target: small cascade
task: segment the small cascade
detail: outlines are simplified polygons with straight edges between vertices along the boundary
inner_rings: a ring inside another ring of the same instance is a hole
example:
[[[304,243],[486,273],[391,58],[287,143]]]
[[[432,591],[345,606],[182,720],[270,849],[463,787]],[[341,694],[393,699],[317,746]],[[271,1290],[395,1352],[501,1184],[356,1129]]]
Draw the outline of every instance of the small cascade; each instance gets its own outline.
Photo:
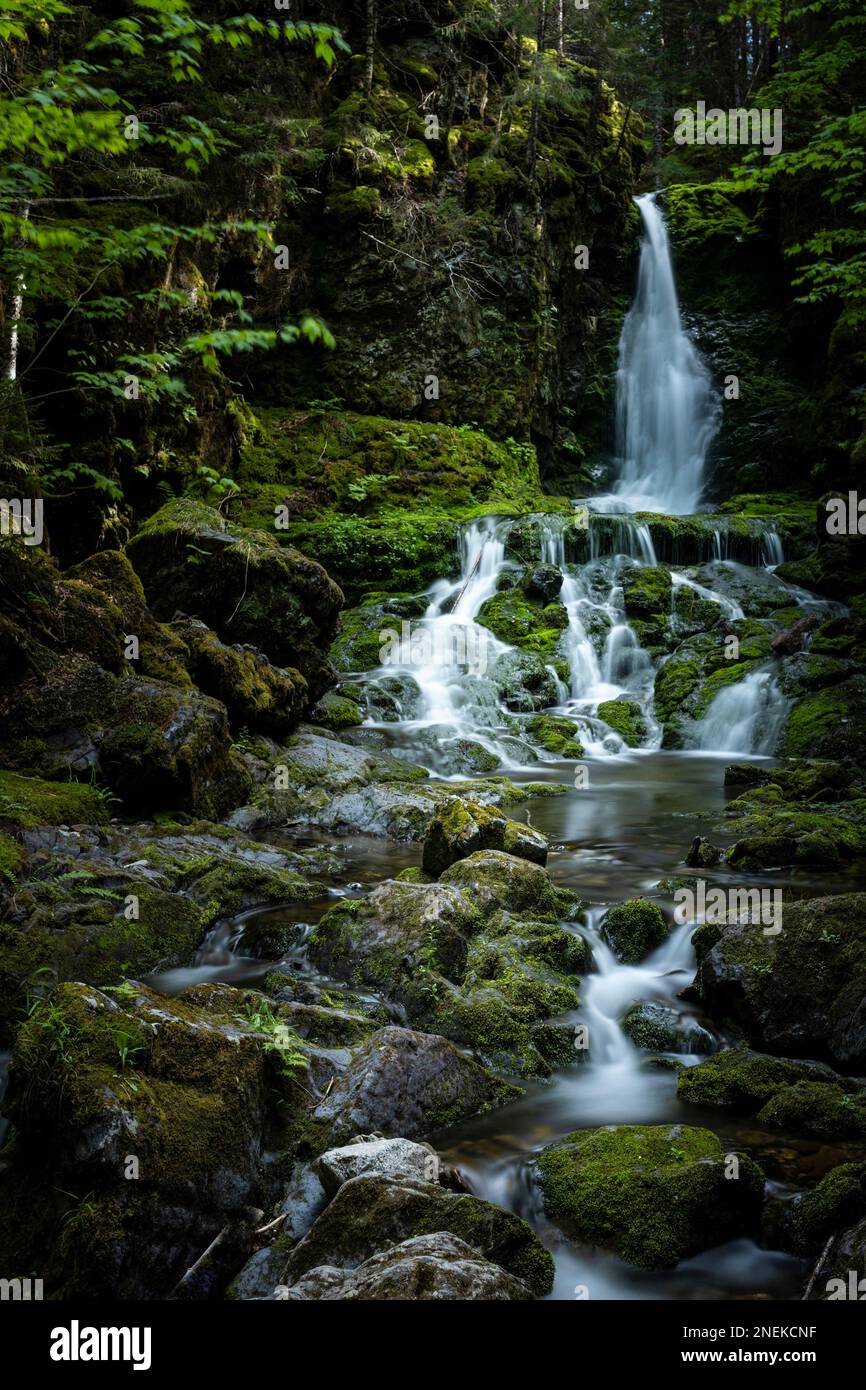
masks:
[[[764,669],[752,672],[743,680],[720,691],[695,729],[695,747],[703,751],[742,755],[769,755],[774,752],[789,706],[771,672]]]
[[[653,193],[635,199],[643,222],[637,293],[622,328],[617,376],[617,448],[621,470],[614,494],[633,511],[655,511],[684,516],[698,510],[706,456],[718,426],[719,407],[708,372],[698,352],[682,327],[667,229]]]
[[[782,539],[774,529],[770,529],[765,532],[762,542],[762,563],[764,567],[773,570],[780,564],[784,563],[784,550]]]

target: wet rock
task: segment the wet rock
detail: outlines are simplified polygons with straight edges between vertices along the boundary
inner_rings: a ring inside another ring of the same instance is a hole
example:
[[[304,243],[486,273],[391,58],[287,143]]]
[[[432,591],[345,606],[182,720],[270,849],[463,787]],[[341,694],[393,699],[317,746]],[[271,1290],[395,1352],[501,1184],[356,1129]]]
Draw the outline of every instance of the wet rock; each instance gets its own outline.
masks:
[[[760,1111],[757,1117],[759,1124],[827,1140],[866,1139],[866,1090],[855,1091],[850,1088],[811,1081],[801,1081],[776,1093]]]
[[[856,1083],[848,1082],[824,1063],[805,1059],[783,1058],[739,1047],[724,1049],[700,1064],[683,1072],[678,1083],[678,1096],[680,1100],[702,1106],[716,1106],[745,1114],[755,1114],[780,1093],[795,1088],[800,1082],[821,1083],[832,1091],[836,1085],[856,1093]]]
[[[480,850],[498,850],[543,866],[546,862],[548,846],[546,837],[529,827],[511,820],[498,811],[474,801],[455,797],[444,803],[431,822],[424,840],[422,867],[429,876],[437,878],[454,863]]]
[[[336,732],[361,724],[361,712],[357,703],[344,695],[329,690],[315,706],[310,714],[311,721]]]
[[[684,860],[685,866],[696,868],[710,867],[718,863],[721,859],[721,851],[705,837],[695,836]]]
[[[736,1179],[729,1176],[731,1155],[724,1153],[717,1137],[708,1130],[677,1126],[623,1126],[578,1131],[541,1152],[534,1166],[548,1216],[569,1235],[586,1243],[614,1249],[628,1263],[651,1269],[672,1267],[682,1259],[740,1235],[753,1234],[758,1228],[764,1185],[763,1175],[751,1158],[739,1153]]]
[[[465,1242],[485,1258],[524,1283],[536,1295],[542,1296],[552,1288],[553,1262],[527,1223],[511,1213],[468,1194],[455,1194],[427,1183],[414,1183],[377,1176],[360,1176],[346,1181],[306,1236],[288,1257],[285,1282],[289,1287],[320,1266],[353,1270],[389,1246],[413,1237],[448,1233]]]
[[[597,715],[602,720],[621,737],[628,747],[640,747],[647,735],[648,727],[642,708],[638,702],[624,697],[618,697],[617,699],[603,702],[598,706]]]
[[[814,1188],[796,1195],[793,1200],[775,1202],[767,1220],[773,1237],[773,1245],[801,1255],[814,1254],[822,1251],[828,1239],[866,1216],[866,1163],[854,1162],[839,1165],[826,1174]]]
[[[357,1133],[377,1132],[386,1137],[414,1138],[488,1110],[519,1094],[514,1087],[504,1084],[442,1037],[395,1027],[378,1030],[355,1054],[349,1067],[316,1110],[313,1117],[327,1123],[331,1144],[341,1144]]]
[[[813,613],[804,616],[790,627],[777,634],[771,641],[771,649],[775,656],[792,656],[802,650],[805,644],[805,639],[818,625],[818,617]]]
[[[636,964],[643,960],[647,954],[661,944],[668,935],[670,927],[657,903],[641,898],[626,901],[609,909],[602,920],[601,931],[603,937],[625,964]]]
[[[384,1139],[380,1137],[367,1138],[361,1135],[343,1147],[327,1150],[318,1160],[317,1169],[328,1197],[332,1197],[344,1181],[362,1175],[377,1175],[389,1178],[402,1178],[417,1182],[438,1182],[439,1160],[435,1150],[430,1146],[402,1138]]]
[[[863,1282],[866,1268],[866,1217],[836,1237],[822,1264],[809,1299],[827,1301],[850,1300],[862,1301],[866,1287]]]
[[[714,1044],[713,1036],[692,1018],[682,1016],[676,1010],[652,1003],[639,1003],[630,1008],[622,1023],[623,1031],[637,1047],[650,1051],[660,1051],[691,1054],[706,1053],[712,1051]]]
[[[556,677],[542,658],[523,651],[509,651],[498,656],[489,672],[490,677],[500,690],[503,701],[510,710],[528,713],[540,712],[557,703],[558,690]]]
[[[521,582],[525,593],[532,599],[538,600],[546,604],[551,603],[559,595],[563,581],[562,572],[554,565],[542,564],[527,569]]]
[[[527,722],[526,731],[542,748],[558,757],[573,759],[582,758],[584,749],[578,737],[578,726],[574,721],[561,716],[545,715],[533,715]]]
[[[483,1256],[465,1241],[445,1231],[429,1235],[412,1237],[364,1261],[354,1270],[337,1270],[332,1265],[313,1269],[294,1285],[277,1288],[274,1297],[291,1301],[316,1299],[345,1301],[396,1300],[406,1301],[445,1300],[472,1301],[531,1300],[533,1295],[526,1285]]]
[[[847,894],[785,904],[781,932],[772,937],[748,923],[717,926],[704,939],[694,938],[699,961],[696,988],[712,1017],[733,1022],[752,1044],[783,1055],[819,1057],[848,1072],[866,1069],[866,894]]]

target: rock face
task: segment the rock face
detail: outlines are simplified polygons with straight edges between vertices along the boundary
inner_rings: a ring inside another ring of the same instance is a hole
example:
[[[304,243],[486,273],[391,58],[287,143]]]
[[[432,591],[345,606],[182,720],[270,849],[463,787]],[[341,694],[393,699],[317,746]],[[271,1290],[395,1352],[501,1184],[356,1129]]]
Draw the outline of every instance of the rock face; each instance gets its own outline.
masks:
[[[300,671],[307,685],[310,700],[318,700],[337,679],[325,653],[336,633],[344,595],[320,565],[290,547],[281,546],[275,534],[230,525],[217,510],[185,498],[166,504],[129,542],[128,554],[142,580],[154,613],[168,621],[179,610],[201,619],[225,642],[240,642],[263,648],[271,662]]]
[[[768,937],[756,926],[734,924],[702,929],[694,939],[699,961],[696,989],[713,1017],[738,1025],[751,1044],[788,1056],[821,1057],[845,1072],[862,1072],[866,1064],[866,894],[849,894],[786,904],[780,934]]]
[[[315,1119],[326,1122],[331,1142],[342,1143],[355,1134],[376,1131],[388,1137],[414,1138],[491,1108],[518,1094],[515,1088],[502,1083],[442,1037],[391,1026],[375,1032],[356,1053],[351,1064],[315,1112]]]
[[[494,809],[473,801],[456,797],[444,804],[431,823],[424,840],[422,867],[430,877],[437,878],[454,863],[480,850],[499,850],[543,866],[546,862],[548,845],[544,836],[531,828],[513,821]]]
[[[673,1126],[609,1126],[593,1131],[578,1131],[542,1152],[535,1165],[547,1215],[568,1234],[587,1243],[613,1248],[625,1261],[646,1268],[670,1268],[684,1258],[739,1235],[754,1233],[758,1226],[764,1183],[760,1168],[746,1155],[737,1155],[734,1169],[716,1136],[707,1130]]]
[[[354,1270],[384,1249],[414,1237],[448,1233],[466,1243],[487,1260],[501,1267],[535,1294],[543,1296],[552,1288],[553,1262],[527,1223],[509,1212],[470,1195],[454,1194],[431,1185],[377,1176],[359,1176],[346,1181],[300,1243],[289,1254],[282,1283],[290,1287],[323,1265],[339,1270]]]
[[[307,1300],[311,1299],[351,1301],[392,1300],[413,1301],[444,1300],[527,1301],[534,1297],[526,1285],[480,1254],[463,1240],[445,1231],[429,1235],[412,1237],[365,1260],[355,1270],[339,1270],[330,1265],[313,1269],[294,1285],[277,1287],[274,1297],[287,1300]]]

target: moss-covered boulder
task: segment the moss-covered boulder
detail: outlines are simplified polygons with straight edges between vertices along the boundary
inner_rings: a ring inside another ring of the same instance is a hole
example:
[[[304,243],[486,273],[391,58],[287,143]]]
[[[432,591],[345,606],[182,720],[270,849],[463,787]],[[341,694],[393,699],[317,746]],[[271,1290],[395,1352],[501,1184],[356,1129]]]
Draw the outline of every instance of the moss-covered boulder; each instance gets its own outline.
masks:
[[[856,1084],[848,1082],[825,1064],[811,1060],[777,1057],[740,1047],[724,1049],[696,1066],[684,1070],[678,1079],[677,1096],[684,1102],[701,1106],[716,1107],[745,1114],[755,1114],[780,1093],[806,1082],[822,1085],[832,1092],[836,1087],[856,1095]]]
[[[345,1143],[355,1135],[375,1133],[387,1137],[415,1138],[491,1109],[521,1094],[515,1087],[502,1082],[442,1037],[398,1027],[378,1029],[355,1053],[350,1064],[312,1116],[324,1125],[330,1146]]]
[[[215,633],[198,620],[187,619],[173,625],[189,652],[187,667],[197,687],[225,705],[233,725],[271,734],[277,737],[286,735],[299,721],[307,704],[307,684],[299,672],[274,666],[261,651],[252,646],[239,644],[229,646],[221,642]]]
[[[672,600],[672,584],[670,572],[664,565],[627,568],[622,575],[623,599],[626,613],[631,620],[642,646],[652,649],[664,646]]]
[[[760,1168],[744,1154],[725,1154],[718,1138],[708,1130],[675,1125],[671,1126],[608,1126],[592,1131],[577,1131],[543,1151],[534,1164],[547,1215],[569,1235],[589,1244],[612,1248],[624,1261],[645,1268],[670,1268],[686,1257],[740,1235],[754,1234],[759,1222],[764,1183]]]
[[[866,1164],[859,1161],[836,1166],[811,1190],[797,1194],[794,1199],[776,1202],[768,1216],[774,1244],[800,1255],[816,1254],[822,1250],[828,1239],[866,1216]]]
[[[797,783],[782,774],[778,782],[770,781],[741,795],[727,805],[724,816],[738,837],[725,853],[726,861],[741,870],[772,868],[791,864],[818,865],[832,868],[859,859],[866,850],[866,798],[855,787],[848,795],[840,797],[837,789],[831,786],[823,787],[817,779]],[[797,800],[788,800],[793,791]]]
[[[568,627],[568,612],[557,599],[545,605],[534,601],[519,587],[512,587],[495,594],[483,604],[477,615],[477,622],[487,628],[501,641],[549,660],[555,655],[563,631]]]
[[[770,935],[750,924],[717,925],[705,939],[695,938],[699,964],[696,987],[712,1017],[735,1024],[752,1044],[785,1055],[818,1057],[845,1071],[863,1070],[866,1063],[866,902],[863,894],[846,894],[784,904],[781,933]]]
[[[657,903],[640,898],[626,901],[608,910],[602,920],[601,929],[602,935],[624,963],[637,964],[667,937],[670,927]]]
[[[538,919],[561,920],[572,914],[576,904],[572,893],[556,888],[541,865],[502,851],[483,849],[457,861],[440,875],[439,884],[458,888],[483,917],[499,911]]]
[[[523,650],[516,650],[502,653],[488,670],[488,675],[497,687],[506,706],[515,712],[534,713],[542,711],[555,704],[558,698],[557,679],[548,662],[536,654]]]
[[[90,785],[73,782],[57,782],[21,775],[8,771],[0,771],[0,822],[6,830],[14,833],[43,826],[88,824],[97,825],[106,823],[109,818],[109,803],[99,789]]]
[[[337,631],[339,613],[344,596],[320,565],[290,547],[281,545],[276,531],[250,530],[230,524],[217,510],[186,498],[168,503],[147,521],[128,545],[128,555],[145,588],[155,616],[170,620],[178,609],[205,622],[225,642],[244,642],[263,650],[273,663],[299,671],[307,683],[311,700],[319,698],[334,682],[333,670],[325,654]]]
[[[480,850],[498,850],[543,866],[547,859],[548,842],[542,834],[528,826],[512,820],[496,809],[471,800],[455,797],[443,804],[431,822],[424,839],[422,866],[425,873],[436,879],[454,863]]]
[[[844,759],[859,748],[860,733],[866,726],[866,676],[854,675],[803,697],[794,704],[788,716],[780,750],[785,756],[837,759]],[[857,762],[863,762],[858,753]]]
[[[286,1260],[283,1282],[291,1284],[318,1267],[355,1268],[387,1244],[437,1232],[450,1232],[524,1283],[538,1297],[552,1290],[554,1262],[525,1220],[472,1195],[452,1193],[428,1184],[375,1176],[358,1176],[343,1184],[334,1198]]]
[[[647,736],[648,726],[641,706],[637,701],[622,697],[600,703],[597,710],[598,717],[602,720],[621,737],[628,747],[640,747]]]
[[[757,1118],[759,1123],[799,1135],[803,1134],[830,1141],[849,1139],[866,1140],[866,1091],[847,1088],[805,1080],[783,1089],[773,1096],[759,1112]]]
[[[583,755],[583,747],[578,737],[578,726],[574,721],[563,716],[544,714],[535,714],[527,722],[526,729],[531,738],[544,749],[558,757],[568,759],[580,759]]]
[[[404,1006],[413,1020],[428,1017],[442,976],[459,978],[464,968],[468,939],[480,924],[479,913],[457,886],[386,881],[361,900],[343,900],[322,917],[310,937],[309,954],[314,963],[336,978],[373,987]]]

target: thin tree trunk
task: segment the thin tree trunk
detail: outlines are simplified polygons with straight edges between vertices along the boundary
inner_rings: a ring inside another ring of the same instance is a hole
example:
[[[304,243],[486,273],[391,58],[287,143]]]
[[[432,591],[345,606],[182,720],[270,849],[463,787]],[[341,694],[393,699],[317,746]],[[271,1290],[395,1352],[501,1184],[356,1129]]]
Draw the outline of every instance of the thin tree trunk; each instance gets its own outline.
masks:
[[[24,294],[26,287],[22,274],[15,276],[11,306],[11,312],[9,346],[5,376],[11,381],[16,381],[17,375],[19,340],[19,324],[23,312]],[[30,209],[30,203],[24,205],[23,220],[29,219]]]
[[[557,0],[557,23],[556,27],[557,39],[556,45],[557,53],[560,59],[564,56],[564,43],[565,33],[564,10],[564,0]]]
[[[366,6],[365,95],[369,97],[372,91],[374,68],[374,62],[376,39],[378,23],[378,0],[367,0]]]

